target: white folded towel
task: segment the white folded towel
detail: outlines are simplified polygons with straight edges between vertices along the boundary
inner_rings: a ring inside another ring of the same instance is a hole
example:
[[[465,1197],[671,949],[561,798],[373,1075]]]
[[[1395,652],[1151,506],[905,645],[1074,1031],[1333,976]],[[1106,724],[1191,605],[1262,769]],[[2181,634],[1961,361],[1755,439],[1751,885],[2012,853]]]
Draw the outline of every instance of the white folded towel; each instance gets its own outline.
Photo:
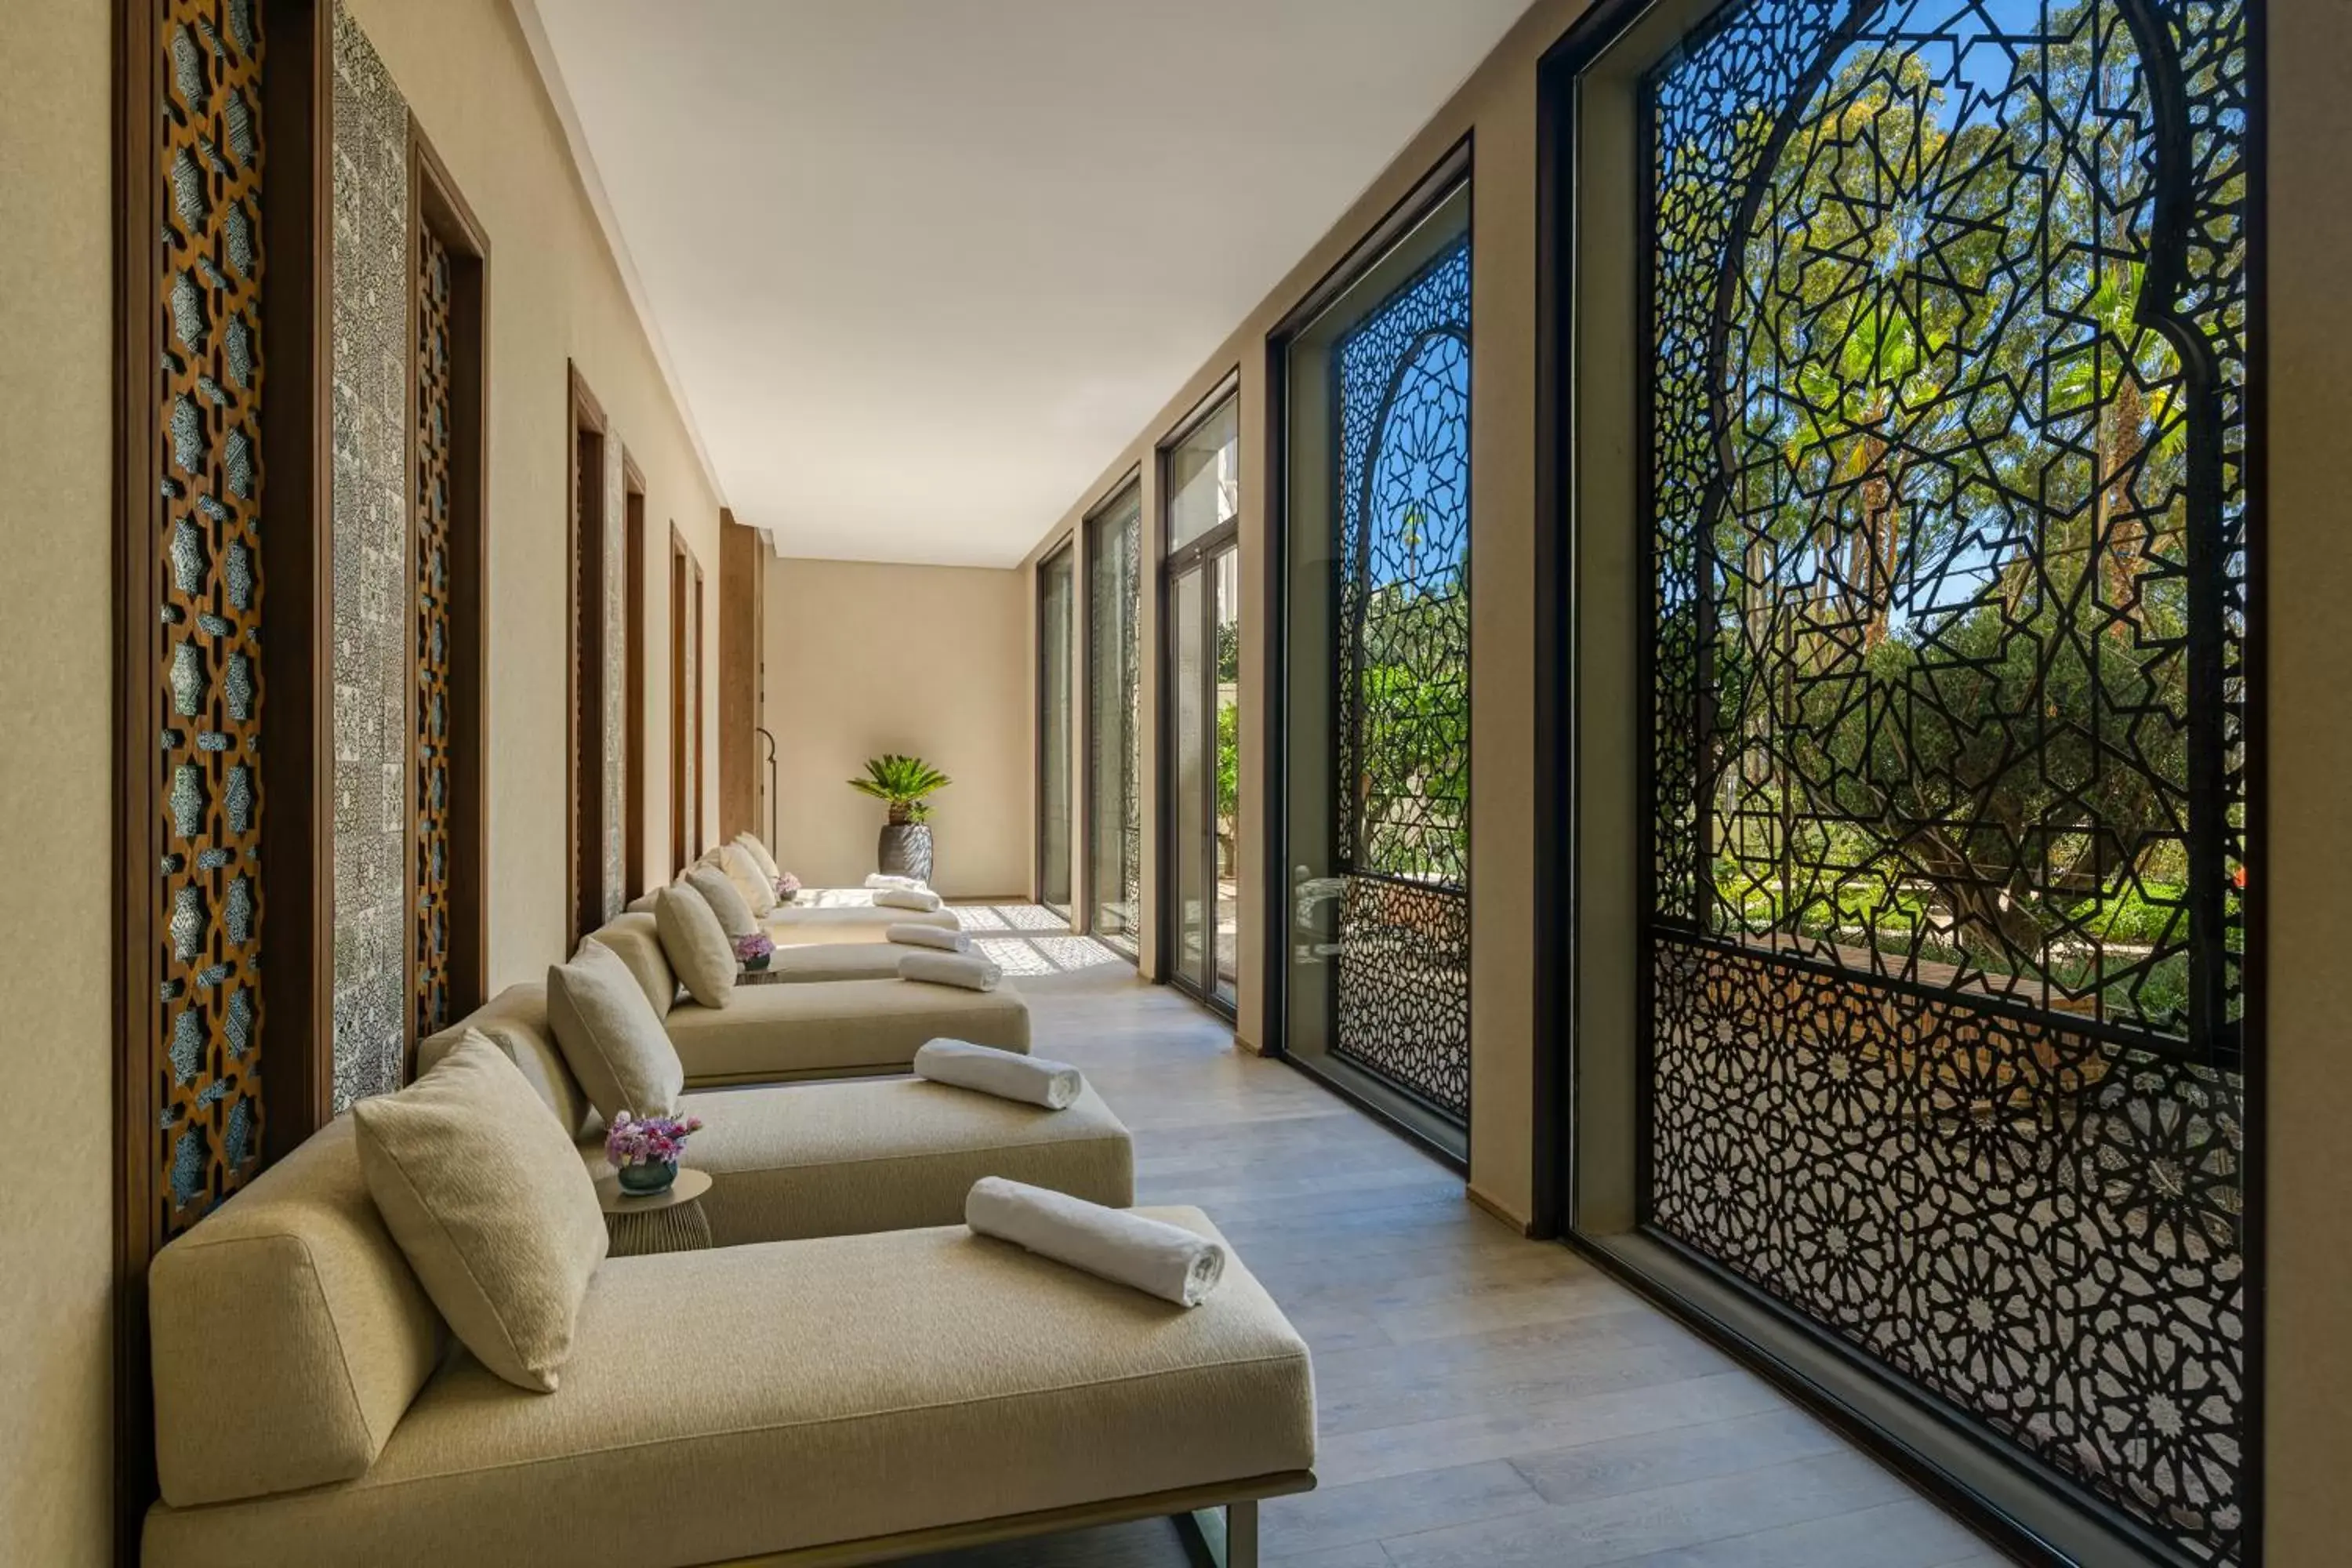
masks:
[[[921,924],[893,924],[887,928],[886,934],[888,941],[895,943],[928,947],[953,952],[969,952],[971,938],[962,931]]]
[[[935,1038],[919,1048],[912,1061],[917,1077],[1059,1111],[1075,1102],[1085,1086],[1080,1070],[1067,1064],[950,1038]]]
[[[899,959],[898,976],[903,980],[956,986],[976,991],[992,991],[1002,978],[1002,970],[991,961],[973,954],[926,952],[911,952]]]
[[[1226,1264],[1226,1250],[1221,1244],[1175,1226],[1045,1189],[993,1176],[978,1180],[967,1196],[966,1223],[973,1232],[1012,1242],[1041,1256],[1188,1308],[1197,1306],[1217,1287]]]
[[[874,892],[874,904],[878,907],[903,909],[923,912],[937,911],[943,903],[938,894],[918,888],[884,888]]]
[[[927,885],[922,879],[900,875],[876,872],[868,874],[865,879],[865,888],[873,890],[893,889],[911,890],[924,890]]]

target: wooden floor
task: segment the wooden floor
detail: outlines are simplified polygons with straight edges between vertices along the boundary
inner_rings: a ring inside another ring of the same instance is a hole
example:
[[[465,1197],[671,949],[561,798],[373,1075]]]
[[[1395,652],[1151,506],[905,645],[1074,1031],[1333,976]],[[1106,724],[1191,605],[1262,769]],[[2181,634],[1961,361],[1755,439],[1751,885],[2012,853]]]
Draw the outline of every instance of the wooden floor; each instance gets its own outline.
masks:
[[[1048,961],[1024,965],[1018,983],[1034,1004],[1036,1051],[1077,1063],[1137,1134],[1140,1203],[1194,1203],[1211,1214],[1312,1345],[1320,1421],[1319,1490],[1264,1506],[1265,1555],[1287,1568],[1573,1568],[1599,1563],[1683,1568],[1987,1568],[2004,1561],[1976,1537],[1755,1378],[1557,1245],[1528,1242],[1464,1201],[1461,1180],[1286,1066],[1237,1053],[1223,1024],[1168,988],[1145,986],[1090,943],[1031,928]],[[1180,1568],[1188,1561],[1171,1525],[1154,1521],[922,1560],[925,1568]]]

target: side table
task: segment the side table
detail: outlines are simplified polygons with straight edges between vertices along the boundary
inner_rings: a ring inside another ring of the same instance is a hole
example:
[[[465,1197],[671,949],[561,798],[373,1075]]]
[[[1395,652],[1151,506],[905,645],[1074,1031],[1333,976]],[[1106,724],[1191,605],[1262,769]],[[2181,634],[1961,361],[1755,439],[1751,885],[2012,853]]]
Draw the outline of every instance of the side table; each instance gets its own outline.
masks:
[[[598,1196],[607,1220],[611,1256],[626,1257],[710,1248],[712,1242],[709,1221],[700,1200],[712,1185],[712,1177],[705,1171],[682,1167],[670,1187],[660,1193],[641,1196],[625,1194],[619,1187],[617,1176],[609,1173],[596,1180]]]

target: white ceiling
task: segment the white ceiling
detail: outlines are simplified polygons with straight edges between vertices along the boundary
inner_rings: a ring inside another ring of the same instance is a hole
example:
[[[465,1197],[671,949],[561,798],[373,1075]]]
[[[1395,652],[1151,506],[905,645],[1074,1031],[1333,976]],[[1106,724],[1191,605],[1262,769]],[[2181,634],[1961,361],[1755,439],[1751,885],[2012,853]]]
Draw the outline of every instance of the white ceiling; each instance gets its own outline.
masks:
[[[738,521],[770,531],[784,554],[995,565],[1015,563],[1468,75],[1529,0],[543,0],[535,1],[560,106],[566,100],[675,375]]]

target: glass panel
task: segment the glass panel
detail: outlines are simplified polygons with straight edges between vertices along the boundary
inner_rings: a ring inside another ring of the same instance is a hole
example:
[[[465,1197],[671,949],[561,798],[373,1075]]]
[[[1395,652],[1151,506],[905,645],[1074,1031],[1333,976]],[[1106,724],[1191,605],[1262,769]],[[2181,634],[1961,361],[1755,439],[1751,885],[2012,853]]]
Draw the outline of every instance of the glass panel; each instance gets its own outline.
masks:
[[[1738,3],[1646,79],[1646,522],[1650,583],[1646,1220],[2095,1493],[2189,1560],[2234,1562],[2242,1552],[2247,1274],[2241,975],[2246,943],[2248,555],[2245,6],[2100,1],[1943,7]]]
[[[1076,604],[1075,563],[1073,550],[1066,545],[1040,566],[1039,821],[1041,902],[1066,917],[1072,899],[1072,781],[1074,711],[1072,684]]]
[[[1286,347],[1288,473],[1285,799],[1289,848],[1285,1047],[1447,1147],[1464,1151],[1469,1076],[1469,573],[1470,271],[1467,185],[1448,196]]]
[[[1171,676],[1173,896],[1175,975],[1204,990],[1205,854],[1208,838],[1209,775],[1204,725],[1203,569],[1198,567],[1174,579],[1170,595]]]
[[[1168,486],[1168,549],[1171,552],[1237,516],[1239,479],[1237,398],[1229,396],[1197,428],[1167,450],[1166,459]]]
[[[1141,762],[1139,629],[1140,549],[1140,486],[1133,485],[1088,524],[1088,888],[1093,905],[1090,933],[1133,956],[1139,939],[1141,846],[1140,777]]]
[[[1240,679],[1240,560],[1237,547],[1220,552],[1205,568],[1213,574],[1215,598],[1213,687],[1215,774],[1213,862],[1215,928],[1212,994],[1231,1005],[1236,1001],[1238,978],[1241,708]]]

